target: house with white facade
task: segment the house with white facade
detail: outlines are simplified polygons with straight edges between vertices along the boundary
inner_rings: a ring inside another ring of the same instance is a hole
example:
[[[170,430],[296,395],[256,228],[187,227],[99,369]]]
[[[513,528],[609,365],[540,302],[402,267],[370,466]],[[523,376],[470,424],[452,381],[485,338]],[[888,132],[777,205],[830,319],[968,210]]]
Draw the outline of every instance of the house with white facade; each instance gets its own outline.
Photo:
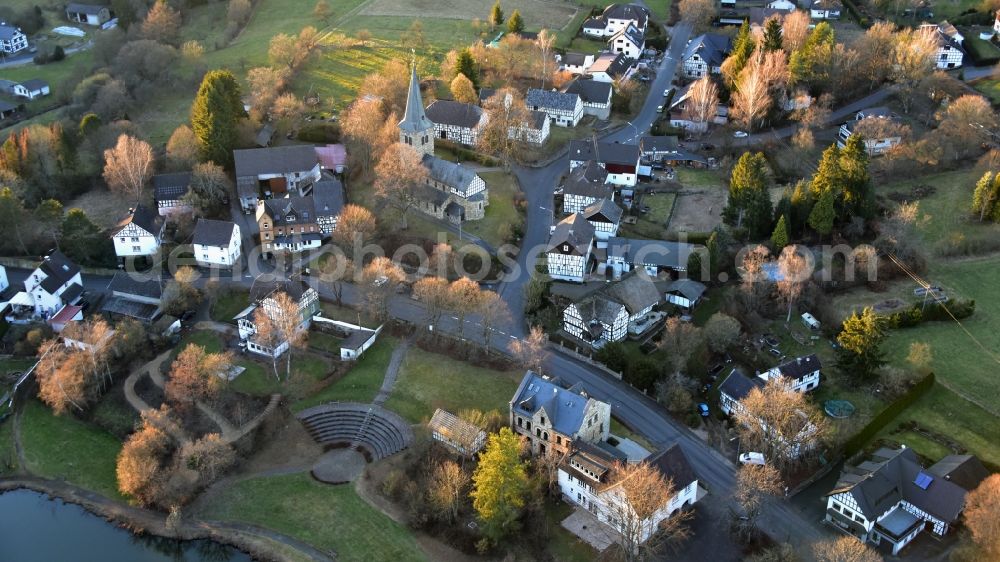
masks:
[[[696,37],[688,43],[681,57],[684,76],[688,78],[699,78],[711,74],[720,74],[722,64],[731,51],[731,38],[725,35],[710,33],[706,33]]]
[[[208,267],[232,268],[238,263],[241,256],[242,241],[240,227],[231,221],[205,219],[199,218],[194,231],[192,241],[192,251],[199,266]]]
[[[260,308],[269,319],[275,320],[281,318],[282,313],[275,299],[280,292],[287,293],[298,305],[297,316],[300,330],[308,330],[313,318],[321,311],[318,293],[299,280],[278,284],[257,284],[250,296],[253,303],[234,317],[237,324],[240,339],[246,347],[247,351],[271,358],[279,356],[290,348],[287,339],[279,337],[274,341],[265,341],[259,336],[255,318],[256,309]]]
[[[608,239],[617,236],[620,223],[624,213],[623,209],[614,202],[612,198],[606,198],[598,201],[585,208],[582,212],[584,219],[594,226],[595,232],[596,244],[598,248],[606,248]]]
[[[959,520],[965,505],[966,494],[977,487],[989,474],[978,459],[969,455],[949,455],[927,469],[922,466],[915,452],[904,445],[901,449],[880,448],[868,459],[856,467],[846,466],[833,490],[828,494],[825,521],[840,531],[883,549],[895,556],[922,532],[926,531],[936,538],[944,537]]]
[[[46,96],[50,94],[50,87],[47,81],[39,79],[30,79],[23,82],[15,83],[11,88],[11,92],[14,96],[24,98],[31,100],[41,97]]]
[[[766,382],[773,378],[782,377],[791,390],[797,392],[806,392],[816,389],[819,385],[822,365],[820,359],[814,354],[795,358],[756,375]]]
[[[897,146],[902,142],[902,138],[897,127],[885,127],[885,132],[878,132],[882,127],[875,126],[881,122],[867,122],[874,119],[883,120],[887,123],[899,121],[888,107],[882,106],[865,109],[857,112],[853,120],[843,123],[838,132],[837,144],[840,148],[844,148],[848,140],[859,128],[865,130],[864,144],[870,157],[883,154]]]
[[[111,296],[104,301],[101,311],[115,316],[135,319],[148,324],[156,320],[162,313],[162,280],[158,275],[152,276],[118,271],[109,283],[107,290]]]
[[[584,35],[595,38],[609,37],[629,25],[633,25],[640,31],[645,32],[650,18],[649,10],[643,6],[636,4],[616,4],[608,5],[600,16],[587,19],[582,26],[582,31]]]
[[[595,61],[595,54],[588,54],[569,52],[560,59],[560,70],[568,72],[575,75],[585,74]]]
[[[318,314],[312,318],[317,329],[331,332],[336,337],[341,338],[340,345],[340,360],[345,361],[354,361],[359,359],[375,342],[382,330],[383,326],[372,329],[342,321],[330,319]]]
[[[700,302],[707,288],[704,284],[689,278],[680,278],[670,283],[665,290],[665,297],[667,302],[683,309],[689,312]]]
[[[743,406],[739,403],[755,388],[763,388],[765,384],[764,380],[758,377],[748,377],[737,369],[733,369],[727,377],[720,383],[718,387],[720,395],[720,409],[727,415],[731,415]]]
[[[680,445],[675,444],[642,460],[656,468],[664,478],[672,483],[674,495],[652,516],[634,528],[635,522],[627,518],[631,510],[627,499],[620,491],[615,472],[629,461],[616,449],[601,444],[579,443],[574,452],[559,466],[557,477],[561,493],[566,500],[585,509],[594,515],[599,522],[610,527],[610,537],[636,533],[640,543],[644,542],[658,530],[662,521],[672,516],[680,510],[692,506],[698,499],[698,478]],[[601,532],[597,529],[587,532]]]
[[[144,205],[137,205],[134,209],[130,209],[128,216],[121,220],[111,233],[116,255],[120,258],[147,256],[155,255],[159,250],[162,238],[165,222],[160,215]]]
[[[589,269],[591,256],[595,246],[595,237],[594,226],[587,221],[580,213],[575,213],[560,221],[556,226],[552,227],[546,254],[546,258],[549,276],[554,279],[582,283]]]
[[[586,74],[594,80],[603,82],[612,83],[617,80],[626,80],[630,78],[634,72],[636,67],[636,59],[632,59],[621,53],[604,53],[599,55],[592,65],[587,69]]]
[[[840,19],[843,6],[841,0],[814,0],[810,5],[810,18],[816,20],[836,20]]]
[[[611,36],[608,41],[608,51],[621,54],[631,59],[636,59],[640,58],[645,48],[645,33],[637,28],[635,25],[630,23]]]
[[[508,131],[508,138],[517,138],[530,144],[541,145],[545,143],[549,137],[550,133],[550,121],[546,113],[539,111],[528,111],[528,121],[523,125],[519,127],[511,126]]]
[[[584,114],[592,115],[601,120],[607,120],[610,116],[612,103],[613,87],[611,83],[594,80],[584,80],[576,79],[562,90],[567,93],[579,95],[583,103]]]
[[[580,384],[565,389],[557,379],[548,378],[528,370],[509,404],[509,423],[512,430],[529,442],[532,455],[544,455],[548,453],[567,454],[574,448],[574,442],[586,442],[593,443],[606,441],[610,434],[611,406],[589,396]]]
[[[9,54],[13,54],[28,48],[28,40],[26,35],[22,32],[20,28],[14,26],[3,21],[0,21],[0,53]]]
[[[608,172],[592,159],[574,168],[570,172],[562,187],[563,202],[562,207],[562,213],[569,214],[582,212],[588,207],[601,200],[614,198],[614,186],[608,182]]]
[[[766,4],[766,7],[771,9],[778,10],[785,12],[790,12],[794,11],[799,8],[796,3],[790,0],[772,0]]]
[[[156,203],[158,213],[163,217],[192,212],[191,204],[185,203],[184,198],[190,190],[192,172],[179,172],[154,175],[152,179],[154,191],[154,199]]]
[[[111,19],[111,14],[109,8],[103,5],[86,4],[71,2],[66,5],[65,11],[67,19],[71,22],[76,23],[80,23],[98,27],[102,26]]]
[[[479,106],[448,100],[436,100],[426,108],[426,116],[434,125],[435,138],[449,141],[468,146],[473,146],[477,143],[480,133],[487,122],[488,116]]]
[[[620,187],[633,187],[637,184],[640,155],[640,150],[637,145],[603,142],[594,142],[583,140],[574,140],[569,143],[568,150],[570,161],[570,171],[592,160],[596,162],[608,172],[607,182]]]
[[[22,324],[38,320],[46,320],[53,317],[65,307],[77,304],[81,299],[83,291],[82,279],[79,267],[58,250],[53,250],[24,281],[24,291],[15,294],[9,302],[6,320],[11,323]]]
[[[472,457],[482,449],[485,445],[487,435],[483,429],[445,410],[438,408],[428,423],[428,428],[431,432],[432,438],[454,452],[465,457]]]
[[[321,165],[315,147],[310,145],[287,146],[234,150],[234,157],[237,193],[244,212],[249,214],[255,210],[259,200],[295,196],[306,196],[311,193],[313,184],[321,179]]]
[[[651,277],[657,277],[661,272],[672,277],[687,270],[688,259],[693,252],[700,251],[699,247],[688,243],[658,240],[631,239],[620,237],[613,237],[608,240],[606,265],[610,269],[613,276],[617,278],[635,268],[644,268]]]
[[[622,341],[630,334],[640,334],[650,327],[643,321],[662,300],[653,280],[641,272],[634,272],[615,282],[606,284],[596,291],[567,306],[563,312],[563,327],[566,332],[597,350],[610,342]]]
[[[10,287],[5,266],[0,265],[0,295]]]
[[[919,29],[929,29],[933,31],[933,38],[936,44],[937,48],[934,58],[936,68],[944,70],[962,67],[965,54],[962,47],[963,37],[952,24],[945,21],[940,24],[923,24]]]
[[[544,112],[555,125],[565,127],[575,127],[584,115],[583,103],[579,95],[554,91],[532,88],[527,91],[525,102],[528,110]]]

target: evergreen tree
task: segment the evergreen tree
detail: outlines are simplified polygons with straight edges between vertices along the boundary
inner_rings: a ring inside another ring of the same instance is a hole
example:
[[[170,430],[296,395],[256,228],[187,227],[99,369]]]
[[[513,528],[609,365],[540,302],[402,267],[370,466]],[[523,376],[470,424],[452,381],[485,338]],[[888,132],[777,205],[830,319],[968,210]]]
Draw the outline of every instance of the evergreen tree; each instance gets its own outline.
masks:
[[[479,69],[477,64],[468,48],[463,48],[458,54],[456,61],[456,74],[462,74],[471,81],[474,87],[478,88]]]
[[[728,86],[732,88],[739,75],[756,48],[756,40],[752,33],[748,22],[744,21],[733,41],[733,46],[729,56],[723,65],[724,73],[724,77]]]
[[[832,191],[828,190],[821,194],[813,207],[808,219],[809,226],[820,235],[821,239],[832,232],[835,216],[834,196]]]
[[[985,220],[1000,221],[1000,175],[987,171],[980,179],[977,183],[973,194],[972,211],[981,223]]]
[[[789,241],[789,234],[787,225],[785,215],[781,215],[771,235],[771,244],[776,253],[788,245]]]
[[[886,336],[884,319],[877,316],[872,308],[866,307],[861,314],[854,313],[844,321],[841,332],[837,337],[838,346],[837,353],[837,366],[844,374],[854,377],[859,380],[867,380],[875,376],[878,369],[885,364],[884,355],[881,349],[881,345]]]
[[[113,248],[109,239],[103,235],[101,228],[92,221],[82,209],[74,208],[69,210],[62,222],[60,247],[62,252],[73,261],[80,264],[102,265],[107,263],[109,256],[113,256]]]
[[[842,188],[842,207],[841,220],[848,220],[855,215],[868,219],[874,214],[875,198],[872,181],[869,172],[869,156],[863,140],[860,135],[851,135],[840,155],[840,164]]]
[[[237,123],[245,115],[240,97],[240,87],[232,73],[225,70],[214,70],[205,75],[191,109],[191,124],[199,145],[199,153],[202,161],[211,161],[224,166],[232,165],[232,152],[237,140]]]
[[[470,495],[473,499],[473,505],[482,523],[483,534],[491,541],[495,542],[516,529],[518,519],[525,504],[528,481],[525,463],[520,460],[520,440],[509,428],[504,427],[498,433],[490,435],[487,444],[479,458],[479,463],[472,477],[474,488]]]
[[[790,83],[814,83],[826,78],[825,71],[832,55],[835,42],[833,28],[826,22],[820,22],[809,34],[801,48],[793,52],[789,60]]]
[[[686,273],[689,278],[701,282],[707,282],[711,279],[704,279],[702,273],[702,258],[699,252],[695,251],[690,254],[687,263]]]
[[[503,10],[501,6],[500,0],[496,0],[491,9],[488,22],[495,28],[499,26],[504,22],[505,18]]]
[[[507,22],[507,28],[510,33],[515,34],[521,34],[524,30],[524,22],[522,17],[519,11],[515,9],[511,16]]]
[[[805,230],[814,202],[810,189],[810,184],[803,180],[799,180],[793,189],[789,201],[790,205],[789,224],[789,231],[792,236],[800,236]]]
[[[63,206],[59,201],[52,199],[47,199],[40,202],[33,212],[35,220],[38,225],[41,232],[52,240],[56,247],[59,247],[59,242],[62,223],[63,211]]]
[[[723,217],[728,224],[743,226],[752,238],[759,239],[767,236],[771,228],[772,214],[772,206],[768,189],[769,185],[766,160],[763,153],[745,152],[733,168],[729,190],[729,199],[723,211]]]
[[[18,244],[18,250],[24,255],[28,255],[28,250],[24,243],[21,232],[22,224],[27,213],[21,200],[10,187],[4,186],[0,189],[0,247],[9,248],[11,241],[16,240]]]
[[[719,229],[714,229],[706,242],[706,247],[708,251],[709,261],[709,271],[712,281],[716,281],[718,273],[721,271],[722,263],[722,250],[720,246],[719,233]]]
[[[823,153],[816,172],[813,177],[810,183],[810,190],[814,199],[818,199],[823,193],[829,191],[834,193],[836,201],[843,187],[844,172],[841,168],[841,151],[835,142],[829,146]]]
[[[767,51],[780,51],[783,47],[782,22],[780,17],[771,17],[766,20],[763,38],[763,48]]]

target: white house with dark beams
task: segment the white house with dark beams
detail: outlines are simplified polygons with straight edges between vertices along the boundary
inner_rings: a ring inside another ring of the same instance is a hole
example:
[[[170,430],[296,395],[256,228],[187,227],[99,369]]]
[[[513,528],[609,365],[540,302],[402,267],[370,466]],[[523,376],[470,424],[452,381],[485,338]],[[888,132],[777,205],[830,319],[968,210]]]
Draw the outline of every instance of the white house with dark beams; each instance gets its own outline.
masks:
[[[160,215],[144,205],[138,205],[135,209],[131,209],[128,215],[113,229],[111,234],[116,254],[120,258],[156,255],[160,247],[165,222]]]
[[[637,28],[635,25],[630,23],[611,36],[608,41],[608,50],[613,53],[619,53],[631,59],[637,59],[641,57],[645,47],[645,33]]]
[[[722,64],[731,50],[731,38],[725,35],[708,33],[694,38],[689,42],[684,51],[681,58],[684,76],[688,78],[700,78],[709,74],[720,74]]]
[[[640,150],[638,146],[615,143],[603,142],[594,143],[590,141],[580,140],[574,140],[569,143],[568,149],[571,171],[591,160],[595,161],[608,172],[607,182],[622,187],[634,187],[638,180],[638,173],[640,158]]]
[[[488,120],[486,112],[476,105],[447,100],[436,100],[426,108],[426,116],[434,124],[435,138],[469,146],[473,146],[477,143],[480,133]]]
[[[562,208],[563,213],[568,214],[582,212],[588,207],[601,200],[614,198],[614,186],[607,181],[608,172],[595,161],[590,160],[573,168],[562,186],[563,201]]]
[[[589,396],[580,384],[566,389],[557,380],[544,377],[528,370],[509,404],[509,422],[513,432],[527,439],[532,455],[567,454],[573,449],[574,443],[580,441],[594,443],[604,441],[610,436],[611,406]]]
[[[533,144],[540,145],[545,143],[549,137],[550,133],[550,121],[546,113],[539,111],[529,111],[527,122],[520,127],[511,126],[508,131],[508,138],[516,138],[528,143]]]
[[[638,325],[662,300],[656,287],[652,280],[640,272],[635,272],[617,282],[604,285],[600,289],[569,305],[563,312],[563,327],[566,332],[597,349],[611,342],[622,341],[631,333],[641,333],[645,328],[639,329]]]
[[[797,392],[808,392],[818,387],[820,382],[820,373],[822,366],[820,359],[814,354],[797,358],[774,367],[767,371],[758,373],[758,377],[766,382],[772,378],[783,377],[790,390]]]
[[[584,21],[581,29],[584,34],[591,37],[599,38],[611,36],[630,24],[645,33],[650,17],[649,9],[638,4],[622,3],[615,3],[606,7],[600,16],[590,18]]]
[[[26,35],[22,32],[20,28],[14,26],[6,22],[0,21],[0,53],[13,54],[28,48],[28,40]]]
[[[596,242],[598,248],[606,248],[608,239],[617,236],[619,227],[624,211],[610,198],[605,198],[596,202],[584,209],[582,215],[590,224],[594,226]]]
[[[298,303],[297,315],[300,329],[308,330],[313,318],[320,312],[319,296],[316,290],[299,281],[289,281],[282,284],[257,284],[250,296],[253,303],[233,318],[237,324],[240,339],[246,347],[247,351],[268,357],[277,357],[289,349],[289,342],[285,339],[269,342],[258,337],[258,328],[255,322],[255,312],[260,307],[271,320],[281,318],[282,313],[275,299],[279,293],[284,292]]]
[[[534,88],[527,91],[525,102],[528,110],[544,112],[555,125],[565,127],[575,127],[584,115],[583,104],[580,95]]]
[[[583,80],[577,79],[564,88],[564,92],[579,95],[582,101],[585,114],[594,116],[600,119],[605,120],[609,118],[611,111],[613,88],[611,83],[594,80]]]
[[[548,269],[548,274],[554,279],[582,283],[589,268],[590,257],[594,248],[595,236],[594,228],[580,213],[575,213],[565,218],[552,228],[547,249],[546,258]]]
[[[192,172],[179,172],[154,175],[152,179],[154,190],[154,198],[160,216],[168,216],[176,214],[192,212],[192,207],[183,200],[190,188]]]
[[[924,24],[919,28],[932,30],[937,49],[935,54],[934,61],[936,68],[944,70],[958,68],[963,65],[964,55],[960,39],[964,40],[963,36],[952,25],[945,21],[940,24]]]
[[[589,511],[603,525],[610,527],[608,536],[614,537],[624,533],[637,533],[637,538],[642,544],[659,529],[662,521],[672,516],[680,510],[693,505],[698,499],[698,478],[680,445],[675,444],[640,461],[651,464],[667,480],[673,484],[674,495],[650,517],[638,524],[638,528],[633,528],[631,522],[627,523],[626,515],[632,511],[627,499],[616,483],[615,472],[629,462],[617,449],[600,443],[595,444],[580,442],[572,454],[564,460],[558,469],[557,478],[562,495],[567,501]],[[596,529],[590,532],[601,532]]]
[[[193,234],[192,250],[198,265],[205,267],[212,267],[231,268],[239,261],[241,254],[241,235],[239,226],[231,221],[203,219],[199,218]]]
[[[631,239],[619,237],[609,238],[607,250],[607,264],[616,278],[624,273],[628,273],[634,268],[643,267],[650,276],[655,277],[662,272],[674,275],[686,271],[688,259],[692,253],[698,250],[697,246],[687,243],[658,240]]]
[[[828,494],[825,521],[835,528],[864,542],[871,543],[896,556],[907,545],[925,530],[937,538],[944,537],[959,520],[965,504],[966,494],[977,487],[989,474],[976,458],[968,455],[949,455],[927,469],[922,466],[915,452],[904,445],[901,449],[880,448],[868,459],[856,467],[846,466],[833,490]]]
[[[31,274],[24,281],[24,291],[16,294],[10,300],[6,320],[12,323],[23,324],[42,319],[49,319],[68,306],[74,305],[80,301],[83,291],[82,280],[79,267],[58,250],[53,250]]]

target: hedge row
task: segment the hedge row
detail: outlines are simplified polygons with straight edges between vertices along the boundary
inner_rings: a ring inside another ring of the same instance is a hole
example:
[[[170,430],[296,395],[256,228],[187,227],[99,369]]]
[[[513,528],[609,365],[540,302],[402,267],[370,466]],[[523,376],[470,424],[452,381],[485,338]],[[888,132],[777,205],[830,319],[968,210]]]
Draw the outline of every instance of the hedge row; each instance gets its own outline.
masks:
[[[473,161],[485,166],[496,166],[501,165],[499,161],[491,156],[474,151],[463,147],[455,143],[440,139],[435,139],[435,145],[446,149],[451,152],[458,158],[463,161]]]
[[[928,321],[944,321],[951,320],[953,315],[955,319],[962,319],[971,316],[975,310],[975,300],[955,301],[948,303],[931,302],[925,305],[918,303],[905,310],[890,314],[885,316],[889,328],[904,328],[913,327]]]
[[[905,394],[890,404],[877,415],[865,426],[844,444],[844,456],[849,458],[861,451],[864,447],[877,433],[891,422],[908,407],[930,390],[936,380],[934,374],[930,373],[911,387]]]

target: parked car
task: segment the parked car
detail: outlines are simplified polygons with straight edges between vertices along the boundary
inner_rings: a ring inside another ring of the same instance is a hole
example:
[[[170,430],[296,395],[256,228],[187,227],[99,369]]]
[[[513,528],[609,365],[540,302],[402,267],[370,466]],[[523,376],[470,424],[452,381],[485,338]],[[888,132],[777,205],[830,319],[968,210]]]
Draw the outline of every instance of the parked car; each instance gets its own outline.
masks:
[[[189,310],[183,313],[179,318],[182,324],[187,324],[195,315],[195,311]]]
[[[744,465],[752,464],[755,465],[765,465],[765,458],[763,454],[758,452],[747,452],[739,455],[739,462]]]
[[[737,131],[733,134],[735,138],[745,138],[749,136],[747,132],[743,131]]]
[[[698,412],[701,417],[708,417],[710,413],[708,404],[703,402],[698,404],[697,407]]]
[[[656,111],[658,113],[662,113],[664,110],[664,106],[662,105],[658,105]]]
[[[671,89],[669,88],[667,89],[665,89],[663,93],[663,97],[667,97],[670,95]]]
[[[780,350],[776,348],[771,348],[767,350],[770,354],[776,357],[782,357],[782,354]]]

